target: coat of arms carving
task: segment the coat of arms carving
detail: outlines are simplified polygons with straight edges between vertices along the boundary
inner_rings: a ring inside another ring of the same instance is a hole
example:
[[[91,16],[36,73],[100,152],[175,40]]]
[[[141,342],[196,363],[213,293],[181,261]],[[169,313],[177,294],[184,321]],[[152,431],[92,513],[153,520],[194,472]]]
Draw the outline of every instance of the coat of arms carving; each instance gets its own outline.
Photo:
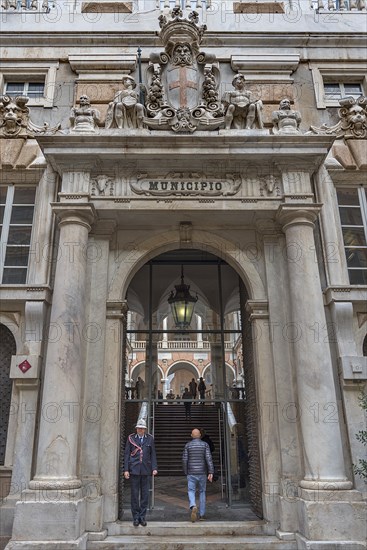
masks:
[[[149,76],[149,82],[146,106],[147,116],[144,120],[144,124],[151,129],[160,130],[172,129],[176,132],[192,132],[196,130],[219,128],[224,122],[223,107],[219,98],[218,90],[219,86],[219,68],[214,56],[209,57],[198,49],[207,26],[198,24],[199,20],[197,12],[193,11],[189,14],[188,18],[184,18],[181,8],[172,9],[170,21],[163,14],[160,18],[160,36],[165,46],[165,51],[158,54],[151,54],[148,72]]]

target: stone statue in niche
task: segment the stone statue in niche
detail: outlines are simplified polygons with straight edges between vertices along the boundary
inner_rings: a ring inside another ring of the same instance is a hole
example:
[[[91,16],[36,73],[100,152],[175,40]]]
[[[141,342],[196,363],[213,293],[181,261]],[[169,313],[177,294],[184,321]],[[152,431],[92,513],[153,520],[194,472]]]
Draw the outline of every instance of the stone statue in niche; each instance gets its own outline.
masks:
[[[301,116],[299,111],[293,111],[291,108],[291,103],[289,99],[286,98],[280,101],[279,110],[272,112],[273,129],[273,133],[278,135],[289,134],[302,134],[299,128],[301,121]]]
[[[245,89],[245,77],[241,74],[239,74],[234,77],[232,83],[234,90],[226,92],[222,99],[225,109],[225,129],[251,129],[255,127],[261,129],[263,128],[262,113],[262,109],[263,105],[261,100],[256,100],[253,95],[252,92]]]
[[[341,107],[338,112],[340,120],[336,125],[329,127],[325,125],[318,127],[311,126],[311,133],[322,135],[336,135],[337,138],[354,139],[365,139],[367,136],[367,97],[361,96],[357,99],[350,97],[342,98],[339,102]]]
[[[89,98],[87,95],[82,95],[79,100],[79,106],[76,106],[71,109],[70,118],[70,122],[72,126],[71,132],[84,133],[89,133],[94,132],[97,130],[100,117],[99,111],[91,106]]]
[[[113,101],[109,103],[106,118],[105,126],[107,129],[111,128],[126,129],[143,129],[144,110],[144,106],[138,102],[138,94],[136,90],[137,85],[134,79],[130,76],[126,76],[122,79],[123,89],[116,93]]]

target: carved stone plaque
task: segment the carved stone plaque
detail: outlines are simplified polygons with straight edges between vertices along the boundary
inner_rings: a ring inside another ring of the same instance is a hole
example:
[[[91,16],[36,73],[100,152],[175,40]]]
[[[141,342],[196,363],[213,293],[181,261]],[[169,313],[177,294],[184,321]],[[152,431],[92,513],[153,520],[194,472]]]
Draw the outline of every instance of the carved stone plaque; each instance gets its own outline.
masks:
[[[138,176],[137,181],[129,183],[133,192],[142,195],[167,196],[171,195],[180,196],[227,196],[234,195],[239,191],[241,184],[241,178],[237,175],[226,175],[224,179],[196,173],[194,174],[170,173],[160,178],[149,177],[145,174]]]

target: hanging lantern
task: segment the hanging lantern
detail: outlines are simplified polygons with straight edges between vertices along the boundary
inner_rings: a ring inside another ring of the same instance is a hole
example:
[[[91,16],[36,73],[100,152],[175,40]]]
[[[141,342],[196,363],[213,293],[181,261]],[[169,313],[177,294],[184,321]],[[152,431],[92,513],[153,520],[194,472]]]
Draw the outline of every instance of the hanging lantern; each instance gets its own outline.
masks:
[[[194,297],[189,293],[190,285],[184,284],[183,266],[181,266],[181,285],[175,285],[175,292],[172,290],[168,299],[174,319],[177,328],[187,329],[190,325],[195,305],[199,297]]]

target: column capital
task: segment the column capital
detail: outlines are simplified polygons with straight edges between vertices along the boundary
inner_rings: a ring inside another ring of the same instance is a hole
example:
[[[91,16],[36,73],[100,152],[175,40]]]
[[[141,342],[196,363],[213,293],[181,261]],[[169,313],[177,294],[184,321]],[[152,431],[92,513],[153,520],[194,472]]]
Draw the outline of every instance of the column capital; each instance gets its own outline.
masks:
[[[91,226],[97,219],[97,213],[93,204],[85,203],[83,204],[69,203],[63,202],[65,203],[51,203],[51,207],[58,219],[60,227],[64,225],[71,224],[81,225],[85,227],[90,231],[91,230]]]
[[[276,219],[281,225],[284,232],[285,232],[287,228],[293,225],[307,225],[313,227],[314,223],[317,218],[322,206],[321,204],[314,203],[312,204],[284,204],[280,205],[276,215]]]
[[[250,315],[250,321],[258,319],[269,319],[269,305],[267,300],[248,300],[246,303],[246,309]]]
[[[126,300],[123,300],[119,301],[107,301],[106,305],[107,309],[107,317],[110,318],[120,319],[124,319],[127,313],[128,309],[128,305]]]

